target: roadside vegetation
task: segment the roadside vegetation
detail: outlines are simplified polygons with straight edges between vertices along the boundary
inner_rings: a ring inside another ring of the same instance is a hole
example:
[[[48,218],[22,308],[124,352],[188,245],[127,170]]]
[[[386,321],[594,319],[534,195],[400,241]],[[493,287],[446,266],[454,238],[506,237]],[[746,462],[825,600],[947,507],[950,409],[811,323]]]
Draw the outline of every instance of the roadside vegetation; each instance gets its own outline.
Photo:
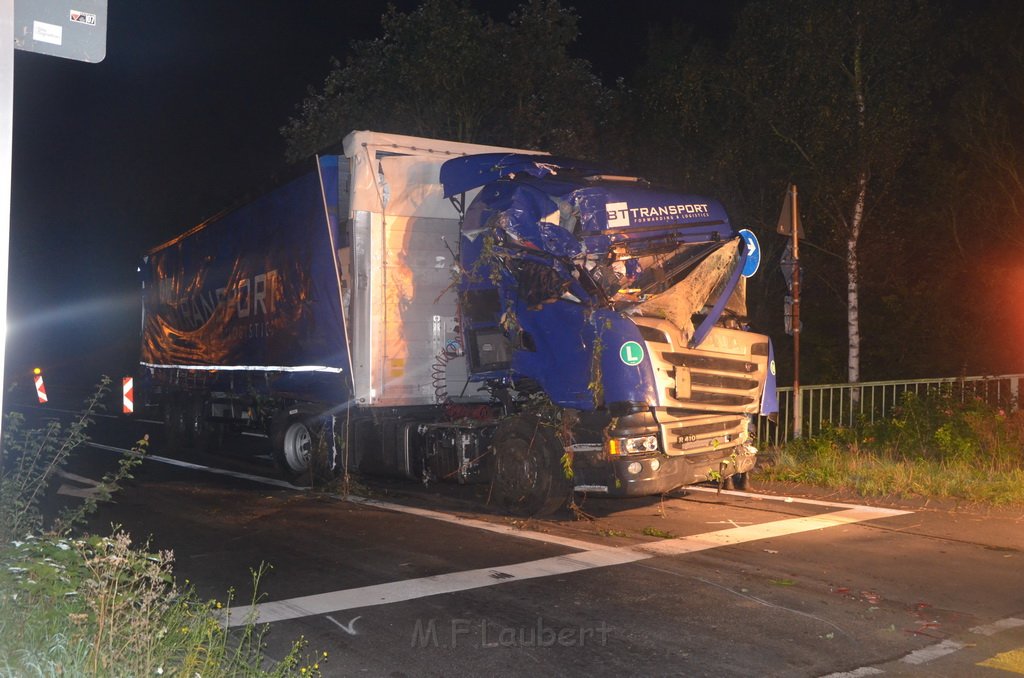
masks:
[[[5,417],[0,455],[0,677],[100,676],[271,677],[292,675],[319,676],[326,653],[313,657],[306,652],[304,641],[294,642],[288,656],[274,662],[263,654],[263,628],[250,623],[229,632],[221,625],[230,608],[230,592],[227,603],[199,598],[186,580],[183,586],[173,577],[173,555],[170,551],[151,552],[147,545],[134,545],[129,534],[115,528],[109,536],[81,533],[81,526],[99,502],[112,496],[140,462],[149,442],[144,439],[101,482],[95,497],[52,515],[47,506],[52,484],[71,454],[87,440],[85,430],[100,410],[110,382],[105,379],[67,428],[53,420],[40,429],[28,428],[22,415],[13,412]],[[255,591],[263,569],[253,573]]]
[[[858,493],[862,496],[941,499],[1008,507],[1024,507],[1024,412],[1015,407],[990,405],[977,398],[963,402],[947,393],[923,397],[907,394],[890,419],[851,428],[831,427],[816,437],[795,441],[768,453],[767,460],[757,472],[759,479],[794,482]]]

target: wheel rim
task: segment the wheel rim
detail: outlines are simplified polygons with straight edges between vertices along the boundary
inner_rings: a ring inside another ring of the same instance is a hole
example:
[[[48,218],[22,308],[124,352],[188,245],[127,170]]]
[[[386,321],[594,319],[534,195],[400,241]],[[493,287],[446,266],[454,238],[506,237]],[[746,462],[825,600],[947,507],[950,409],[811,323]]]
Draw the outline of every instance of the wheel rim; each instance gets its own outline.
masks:
[[[288,426],[284,436],[282,450],[284,459],[289,468],[296,473],[308,469],[311,454],[312,438],[308,427],[300,422],[294,422]]]
[[[536,487],[538,478],[540,472],[537,451],[531,450],[530,441],[516,437],[507,441],[503,452],[498,458],[498,469],[497,478],[510,498],[517,498],[521,500],[529,496],[532,490]],[[536,446],[541,441],[532,441]]]

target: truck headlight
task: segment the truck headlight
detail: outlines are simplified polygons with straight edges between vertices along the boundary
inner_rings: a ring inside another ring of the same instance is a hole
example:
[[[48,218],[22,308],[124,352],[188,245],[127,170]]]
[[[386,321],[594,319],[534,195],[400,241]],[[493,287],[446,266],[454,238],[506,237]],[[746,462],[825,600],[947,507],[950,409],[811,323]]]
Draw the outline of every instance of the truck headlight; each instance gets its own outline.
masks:
[[[658,447],[658,439],[656,435],[649,435],[638,437],[625,439],[624,449],[626,454],[634,454],[657,451]]]
[[[658,435],[650,435],[628,438],[612,438],[608,440],[606,449],[610,455],[631,455],[656,452],[659,448]]]

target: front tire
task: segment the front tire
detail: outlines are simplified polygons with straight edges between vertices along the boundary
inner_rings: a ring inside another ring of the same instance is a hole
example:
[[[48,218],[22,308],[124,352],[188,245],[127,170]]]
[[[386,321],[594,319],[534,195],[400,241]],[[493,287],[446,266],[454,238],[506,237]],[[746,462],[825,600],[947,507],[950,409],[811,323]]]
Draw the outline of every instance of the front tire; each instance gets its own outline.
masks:
[[[564,504],[572,487],[563,471],[561,461],[564,450],[552,426],[535,416],[521,415],[504,420],[498,427],[491,442],[495,465],[492,484],[494,496],[499,506],[513,514],[525,516],[547,515],[556,511]]]

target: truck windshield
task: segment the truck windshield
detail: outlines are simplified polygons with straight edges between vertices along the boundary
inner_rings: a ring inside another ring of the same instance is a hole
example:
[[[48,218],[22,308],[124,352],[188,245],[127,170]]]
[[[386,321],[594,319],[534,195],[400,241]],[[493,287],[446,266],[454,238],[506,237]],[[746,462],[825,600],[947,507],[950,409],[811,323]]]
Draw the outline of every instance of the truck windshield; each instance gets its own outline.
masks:
[[[617,310],[629,313],[667,318],[683,330],[691,325],[691,318],[716,301],[738,262],[738,239],[694,244],[682,244],[650,250],[617,246],[610,257],[610,261],[589,263],[587,272],[610,305]],[[730,310],[739,315],[745,315],[742,293],[730,306]]]

